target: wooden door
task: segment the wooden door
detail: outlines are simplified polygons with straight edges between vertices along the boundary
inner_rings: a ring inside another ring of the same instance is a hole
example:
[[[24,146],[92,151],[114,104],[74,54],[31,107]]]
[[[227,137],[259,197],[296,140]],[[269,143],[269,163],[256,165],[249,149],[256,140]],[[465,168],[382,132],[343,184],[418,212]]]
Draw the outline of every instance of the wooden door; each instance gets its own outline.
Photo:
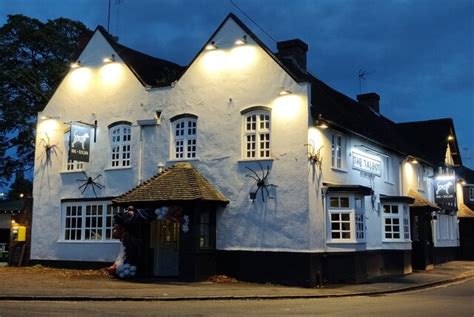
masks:
[[[158,276],[179,276],[179,239],[180,227],[179,223],[166,220],[160,220],[152,223],[152,239],[151,244],[154,250],[153,263],[153,275]]]

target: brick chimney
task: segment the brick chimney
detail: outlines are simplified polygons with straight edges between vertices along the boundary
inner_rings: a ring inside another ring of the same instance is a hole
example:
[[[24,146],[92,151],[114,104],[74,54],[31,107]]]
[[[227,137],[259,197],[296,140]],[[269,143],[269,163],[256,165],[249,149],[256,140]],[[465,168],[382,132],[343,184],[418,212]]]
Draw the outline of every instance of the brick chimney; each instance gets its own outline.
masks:
[[[307,64],[306,52],[308,51],[308,45],[300,39],[295,39],[291,40],[283,41],[277,43],[277,47],[278,51],[277,56],[280,58],[284,58],[293,61],[301,70],[305,71]]]
[[[379,105],[380,97],[377,93],[373,92],[371,93],[361,94],[357,95],[357,99],[359,103],[369,107],[374,111],[378,113],[380,113],[380,109]]]

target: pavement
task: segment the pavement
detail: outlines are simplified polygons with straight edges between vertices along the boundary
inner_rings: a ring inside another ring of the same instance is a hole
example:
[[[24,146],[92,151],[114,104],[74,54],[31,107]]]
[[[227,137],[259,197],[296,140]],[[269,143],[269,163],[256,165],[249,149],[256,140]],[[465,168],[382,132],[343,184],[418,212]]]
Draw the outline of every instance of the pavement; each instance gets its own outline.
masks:
[[[365,284],[328,285],[321,288],[310,288],[292,287],[270,284],[258,284],[242,282],[226,283],[202,282],[186,283],[160,279],[151,279],[131,281],[127,281],[110,278],[95,271],[88,271],[84,273],[72,270],[62,270],[53,274],[46,268],[21,268],[0,267],[0,301],[11,300],[32,301],[36,300],[67,301],[172,301],[195,300],[227,300],[320,298],[362,296],[371,296],[401,292],[451,283],[462,280],[474,278],[474,262],[466,261],[454,261],[448,263],[437,265],[432,270],[415,272],[401,276],[383,276],[371,279]]]

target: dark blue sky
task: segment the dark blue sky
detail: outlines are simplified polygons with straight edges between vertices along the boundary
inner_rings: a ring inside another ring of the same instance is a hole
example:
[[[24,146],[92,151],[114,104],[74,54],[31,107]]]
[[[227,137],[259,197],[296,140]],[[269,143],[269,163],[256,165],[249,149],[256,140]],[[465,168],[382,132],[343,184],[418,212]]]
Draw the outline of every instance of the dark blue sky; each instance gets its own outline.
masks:
[[[359,93],[358,73],[360,69],[370,73],[362,84],[363,92],[377,92],[381,97],[381,112],[396,122],[450,117],[454,120],[465,166],[474,167],[474,0],[386,0],[382,1],[346,0],[232,0],[277,41],[298,38],[309,44],[308,67],[311,72],[334,88],[353,98]],[[229,0],[121,0],[119,6],[116,0],[112,0],[111,34],[118,35],[120,42],[137,50],[184,65],[188,64],[201,47],[229,12],[235,12],[271,49],[276,44],[235,8]],[[108,0],[0,0],[0,24],[5,24],[7,14],[22,14],[43,20],[65,17],[82,21],[93,30],[99,23],[106,27]]]

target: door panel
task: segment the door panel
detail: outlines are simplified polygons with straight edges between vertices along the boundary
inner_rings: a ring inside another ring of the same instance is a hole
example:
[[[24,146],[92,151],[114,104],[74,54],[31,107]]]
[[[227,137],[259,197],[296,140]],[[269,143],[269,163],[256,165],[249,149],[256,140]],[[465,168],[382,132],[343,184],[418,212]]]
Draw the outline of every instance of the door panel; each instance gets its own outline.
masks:
[[[179,223],[173,222],[166,220],[160,220],[152,223],[152,239],[151,244],[154,249],[153,270],[153,275],[158,276],[178,276],[179,272],[179,239],[180,227]]]

